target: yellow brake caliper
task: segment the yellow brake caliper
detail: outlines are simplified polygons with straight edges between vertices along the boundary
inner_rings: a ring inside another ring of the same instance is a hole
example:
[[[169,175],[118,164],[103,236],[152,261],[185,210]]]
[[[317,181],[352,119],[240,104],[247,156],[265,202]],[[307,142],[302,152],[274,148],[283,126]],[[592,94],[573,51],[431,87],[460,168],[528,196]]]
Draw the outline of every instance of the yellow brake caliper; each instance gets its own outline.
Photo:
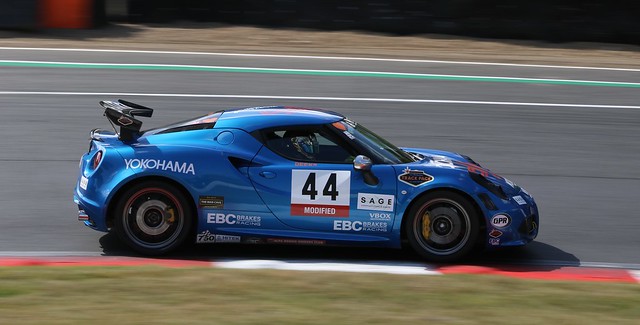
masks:
[[[174,210],[171,208],[167,208],[166,211],[169,216],[170,216],[166,221],[169,223],[174,223],[175,219],[175,217]]]
[[[422,217],[422,235],[424,239],[429,239],[430,233],[430,216],[428,212],[425,212]]]

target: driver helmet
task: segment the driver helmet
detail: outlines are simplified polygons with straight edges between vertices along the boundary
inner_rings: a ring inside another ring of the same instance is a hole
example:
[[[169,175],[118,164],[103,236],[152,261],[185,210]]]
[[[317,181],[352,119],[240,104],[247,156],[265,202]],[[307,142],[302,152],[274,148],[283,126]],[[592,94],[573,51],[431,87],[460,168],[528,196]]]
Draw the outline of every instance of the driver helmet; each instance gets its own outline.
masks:
[[[319,145],[316,137],[314,133],[305,133],[292,134],[289,139],[290,143],[290,147],[292,148],[303,157],[307,159],[314,159],[319,152]]]

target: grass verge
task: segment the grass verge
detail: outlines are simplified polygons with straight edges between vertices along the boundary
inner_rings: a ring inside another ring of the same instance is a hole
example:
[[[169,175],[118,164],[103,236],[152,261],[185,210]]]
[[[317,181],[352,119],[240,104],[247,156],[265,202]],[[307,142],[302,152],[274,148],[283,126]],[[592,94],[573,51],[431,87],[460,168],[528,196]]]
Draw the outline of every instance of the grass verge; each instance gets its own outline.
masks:
[[[409,276],[321,272],[290,272],[266,270],[230,270],[201,268],[177,269],[153,267],[13,267],[0,269],[0,321],[7,324],[127,323],[146,324],[343,324],[352,323],[383,324],[409,322],[448,324],[538,324],[542,323],[587,324],[636,324],[640,316],[640,286],[631,284],[556,282],[521,280],[500,277],[471,275]]]

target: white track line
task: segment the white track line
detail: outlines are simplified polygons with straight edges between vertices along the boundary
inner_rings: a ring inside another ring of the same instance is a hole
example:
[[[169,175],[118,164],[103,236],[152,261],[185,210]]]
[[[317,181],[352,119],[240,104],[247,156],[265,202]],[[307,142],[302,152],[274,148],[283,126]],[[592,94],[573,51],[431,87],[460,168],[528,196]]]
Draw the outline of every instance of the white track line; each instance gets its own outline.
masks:
[[[636,280],[636,282],[640,283],[640,270],[628,270],[629,274]]]
[[[259,99],[292,100],[327,101],[373,102],[410,103],[458,104],[465,105],[487,105],[520,106],[555,107],[578,108],[594,108],[617,109],[640,109],[640,106],[622,105],[603,105],[587,104],[565,103],[549,103],[515,102],[483,101],[453,100],[427,99],[378,98],[354,97],[323,97],[301,96],[281,96],[259,95],[249,95],[231,94],[227,95],[217,94],[191,94],[149,93],[106,92],[56,92],[34,91],[0,91],[0,95],[32,95],[55,96],[121,96],[144,97],[162,97],[189,98],[220,98],[243,99]]]
[[[380,273],[410,275],[440,275],[441,273],[433,270],[429,270],[427,265],[398,263],[394,264],[370,263],[363,262],[357,263],[331,262],[295,261],[262,260],[235,260],[229,261],[214,262],[213,266],[218,268],[237,269],[268,269],[283,270],[306,271],[320,271],[341,272],[364,273]]]
[[[640,273],[640,264],[622,263],[615,263],[593,262],[580,262],[579,265],[580,267],[601,268],[607,268],[618,269],[622,268],[629,269],[639,270]]]
[[[629,72],[640,72],[640,69],[628,68],[599,67],[585,66],[540,65],[534,64],[526,64],[487,62],[463,61],[432,60],[410,59],[373,58],[367,57],[318,56],[288,55],[266,54],[234,53],[208,52],[178,51],[131,50],[105,49],[67,48],[41,48],[19,47],[0,47],[0,50],[42,51],[81,52],[131,53],[132,54],[159,54],[182,55],[221,56],[274,58],[320,60],[338,60],[371,61],[394,62],[417,63],[447,64],[456,65],[477,65],[518,67],[541,68],[564,69],[597,70],[622,71]]]
[[[362,70],[333,70],[311,69],[268,68],[256,67],[224,66],[196,65],[164,64],[128,63],[85,62],[59,61],[8,60],[0,60],[0,63],[19,64],[34,64],[68,66],[99,67],[125,67],[134,68],[138,67],[161,68],[192,69],[212,70],[223,69],[242,71],[255,71],[272,72],[276,71],[294,73],[315,73],[338,74],[348,74],[354,76],[360,75],[365,77],[386,76],[392,76],[448,78],[487,80],[522,81],[533,82],[562,82],[580,84],[590,84],[623,85],[639,87],[640,83],[636,82],[594,80],[541,78],[519,77],[493,76],[469,75],[439,74],[393,72]]]

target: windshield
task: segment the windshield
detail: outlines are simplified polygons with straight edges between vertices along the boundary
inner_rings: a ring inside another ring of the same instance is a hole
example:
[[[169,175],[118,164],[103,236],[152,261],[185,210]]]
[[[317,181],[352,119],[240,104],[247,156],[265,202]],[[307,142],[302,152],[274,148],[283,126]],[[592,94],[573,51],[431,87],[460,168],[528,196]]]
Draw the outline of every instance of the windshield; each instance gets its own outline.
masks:
[[[345,118],[343,120],[330,124],[335,128],[347,136],[350,140],[355,142],[360,146],[365,147],[375,157],[370,157],[372,160],[381,162],[385,164],[396,164],[407,163],[415,161],[413,156],[392,144],[363,126]]]

